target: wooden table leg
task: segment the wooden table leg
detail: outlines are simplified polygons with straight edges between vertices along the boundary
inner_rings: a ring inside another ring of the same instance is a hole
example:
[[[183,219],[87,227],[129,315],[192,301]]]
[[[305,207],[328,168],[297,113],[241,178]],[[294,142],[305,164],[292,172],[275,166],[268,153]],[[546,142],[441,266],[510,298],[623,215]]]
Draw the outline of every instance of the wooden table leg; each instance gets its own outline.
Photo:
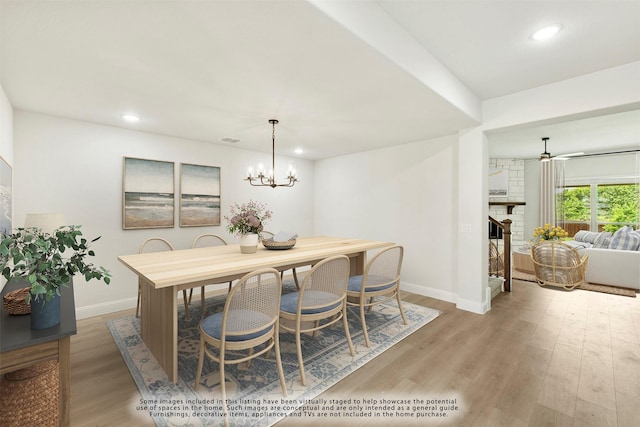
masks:
[[[178,371],[177,348],[178,344],[177,293],[176,288],[172,287],[157,289],[141,278],[141,330],[142,338],[147,347],[167,374],[170,380],[174,383],[178,383]]]
[[[351,264],[350,265],[350,276],[359,275],[363,275],[366,263],[366,252],[360,252],[353,256],[350,257]]]

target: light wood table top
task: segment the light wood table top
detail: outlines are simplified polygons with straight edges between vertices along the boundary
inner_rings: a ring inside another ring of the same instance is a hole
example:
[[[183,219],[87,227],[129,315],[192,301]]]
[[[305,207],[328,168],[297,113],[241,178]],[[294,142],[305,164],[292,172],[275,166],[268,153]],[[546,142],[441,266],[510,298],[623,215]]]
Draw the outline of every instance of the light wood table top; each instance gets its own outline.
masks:
[[[293,248],[286,250],[269,250],[260,246],[255,254],[240,254],[239,245],[233,245],[118,256],[119,260],[139,276],[145,278],[155,289],[188,284],[195,286],[201,283],[221,282],[228,278],[236,278],[246,273],[260,268],[271,267],[281,270],[300,265],[308,265],[313,262],[337,254],[357,254],[371,249],[382,248],[394,243],[347,238],[321,236],[313,237],[299,238]]]

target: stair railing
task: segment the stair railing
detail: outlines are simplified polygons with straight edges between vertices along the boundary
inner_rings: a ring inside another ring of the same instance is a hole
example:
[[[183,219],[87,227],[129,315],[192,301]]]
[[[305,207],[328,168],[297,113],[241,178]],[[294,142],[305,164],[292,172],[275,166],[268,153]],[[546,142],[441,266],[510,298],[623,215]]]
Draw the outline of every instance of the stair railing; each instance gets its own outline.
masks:
[[[498,254],[501,246],[503,250],[502,264],[502,268],[499,268],[500,259],[497,255],[494,261],[490,254],[490,262],[495,262],[497,264],[489,266],[490,271],[498,271],[502,270],[504,280],[504,290],[510,292],[511,288],[511,227],[512,221],[509,219],[499,221],[489,216],[489,249],[492,243],[498,248]],[[501,241],[503,245],[499,245]]]

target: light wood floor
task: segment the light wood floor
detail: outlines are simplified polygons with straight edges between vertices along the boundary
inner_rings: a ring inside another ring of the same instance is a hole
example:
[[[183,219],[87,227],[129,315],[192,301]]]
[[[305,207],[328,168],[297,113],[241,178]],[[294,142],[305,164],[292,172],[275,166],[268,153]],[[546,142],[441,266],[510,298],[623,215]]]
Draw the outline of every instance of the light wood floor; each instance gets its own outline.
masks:
[[[309,425],[363,425],[541,426],[637,426],[640,418],[640,299],[576,290],[571,292],[541,287],[532,283],[515,281],[513,293],[502,293],[492,301],[492,310],[483,316],[456,309],[454,304],[406,293],[404,301],[430,306],[443,312],[438,318],[344,379],[319,397],[331,398],[368,397],[398,399],[456,398],[459,409],[451,419],[413,422],[406,418],[395,418],[335,421],[288,418],[278,423],[278,427]],[[140,395],[105,325],[105,320],[121,316],[130,311],[78,321],[78,335],[72,337],[71,372],[72,393],[71,426],[152,426],[153,421],[136,410]]]

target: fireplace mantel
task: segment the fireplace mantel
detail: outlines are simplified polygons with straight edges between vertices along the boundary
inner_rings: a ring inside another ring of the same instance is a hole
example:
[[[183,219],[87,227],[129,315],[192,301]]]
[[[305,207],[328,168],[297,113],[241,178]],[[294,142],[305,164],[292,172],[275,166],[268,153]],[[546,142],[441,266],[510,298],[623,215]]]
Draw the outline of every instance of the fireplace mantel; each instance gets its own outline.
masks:
[[[489,204],[491,206],[506,206],[507,208],[507,214],[512,214],[514,206],[521,206],[526,205],[526,202],[506,201],[490,201]]]

